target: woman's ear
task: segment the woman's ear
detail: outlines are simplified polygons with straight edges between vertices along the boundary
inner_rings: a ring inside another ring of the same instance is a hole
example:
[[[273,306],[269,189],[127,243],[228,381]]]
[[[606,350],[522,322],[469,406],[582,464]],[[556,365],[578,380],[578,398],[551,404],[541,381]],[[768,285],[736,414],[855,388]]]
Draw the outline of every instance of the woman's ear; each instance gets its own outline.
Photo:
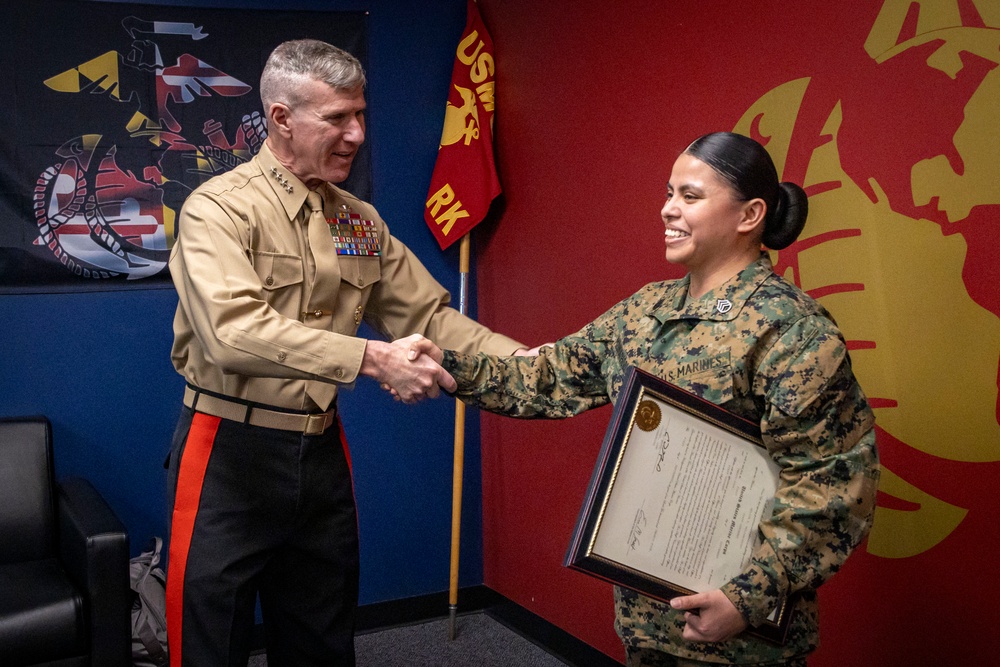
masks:
[[[743,233],[750,233],[760,228],[762,232],[767,209],[766,204],[761,198],[755,198],[744,203],[743,212],[743,216],[737,228],[737,230]]]

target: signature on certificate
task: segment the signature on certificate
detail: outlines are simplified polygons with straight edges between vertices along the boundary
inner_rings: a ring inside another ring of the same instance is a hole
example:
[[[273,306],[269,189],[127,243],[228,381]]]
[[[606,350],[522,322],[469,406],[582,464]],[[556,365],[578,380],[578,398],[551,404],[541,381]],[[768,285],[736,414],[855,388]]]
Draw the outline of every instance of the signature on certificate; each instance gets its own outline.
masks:
[[[637,549],[640,543],[639,538],[642,535],[643,529],[646,525],[647,521],[646,517],[642,508],[640,507],[637,511],[627,540],[629,549],[633,551]]]
[[[662,434],[662,438],[657,443],[657,459],[655,469],[656,472],[661,472],[663,463],[665,459],[666,453],[670,445],[670,436],[669,431],[665,431]]]

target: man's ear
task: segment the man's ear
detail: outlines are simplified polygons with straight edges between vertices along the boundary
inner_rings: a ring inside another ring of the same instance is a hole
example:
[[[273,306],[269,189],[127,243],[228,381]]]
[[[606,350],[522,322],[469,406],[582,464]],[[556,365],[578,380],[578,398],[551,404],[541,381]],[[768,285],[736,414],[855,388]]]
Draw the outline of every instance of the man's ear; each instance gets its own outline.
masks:
[[[761,198],[755,198],[744,203],[743,212],[743,216],[737,228],[739,232],[749,233],[763,226],[766,214],[766,204]]]
[[[290,123],[291,111],[288,106],[280,102],[276,102],[271,105],[268,111],[268,133],[277,133],[286,138],[291,136],[291,128]]]

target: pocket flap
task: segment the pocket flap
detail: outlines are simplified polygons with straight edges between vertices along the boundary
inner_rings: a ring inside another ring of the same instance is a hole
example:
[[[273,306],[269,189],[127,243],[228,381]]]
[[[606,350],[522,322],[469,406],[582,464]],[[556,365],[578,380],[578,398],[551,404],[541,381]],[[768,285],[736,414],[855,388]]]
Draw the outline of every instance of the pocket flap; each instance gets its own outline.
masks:
[[[342,280],[359,289],[369,287],[380,280],[381,276],[380,262],[378,257],[356,256],[339,256]]]
[[[270,252],[252,251],[252,259],[254,268],[261,281],[262,286],[267,290],[274,290],[303,282],[303,263],[301,258],[297,256]]]

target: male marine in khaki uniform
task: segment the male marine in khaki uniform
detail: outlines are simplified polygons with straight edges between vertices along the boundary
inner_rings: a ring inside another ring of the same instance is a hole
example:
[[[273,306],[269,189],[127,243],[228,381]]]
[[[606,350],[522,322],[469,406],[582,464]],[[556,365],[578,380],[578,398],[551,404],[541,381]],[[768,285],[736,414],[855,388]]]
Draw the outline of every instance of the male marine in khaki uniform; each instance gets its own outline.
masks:
[[[448,306],[449,296],[407,248],[392,236],[374,208],[332,184],[345,180],[365,133],[364,72],[356,59],[333,46],[312,40],[298,40],[277,46],[264,68],[260,88],[269,134],[258,156],[198,188],[184,204],[169,267],[179,295],[172,362],[188,383],[171,453],[169,485],[173,498],[167,613],[172,667],[246,665],[258,592],[264,616],[270,666],[354,665],[353,631],[358,589],[358,535],[349,464],[336,414],[337,387],[365,375],[392,389],[405,403],[454,389],[454,380],[427,356],[408,360],[409,345],[356,338],[362,318],[390,339],[419,334],[456,350],[511,354],[524,346],[482,327]]]

